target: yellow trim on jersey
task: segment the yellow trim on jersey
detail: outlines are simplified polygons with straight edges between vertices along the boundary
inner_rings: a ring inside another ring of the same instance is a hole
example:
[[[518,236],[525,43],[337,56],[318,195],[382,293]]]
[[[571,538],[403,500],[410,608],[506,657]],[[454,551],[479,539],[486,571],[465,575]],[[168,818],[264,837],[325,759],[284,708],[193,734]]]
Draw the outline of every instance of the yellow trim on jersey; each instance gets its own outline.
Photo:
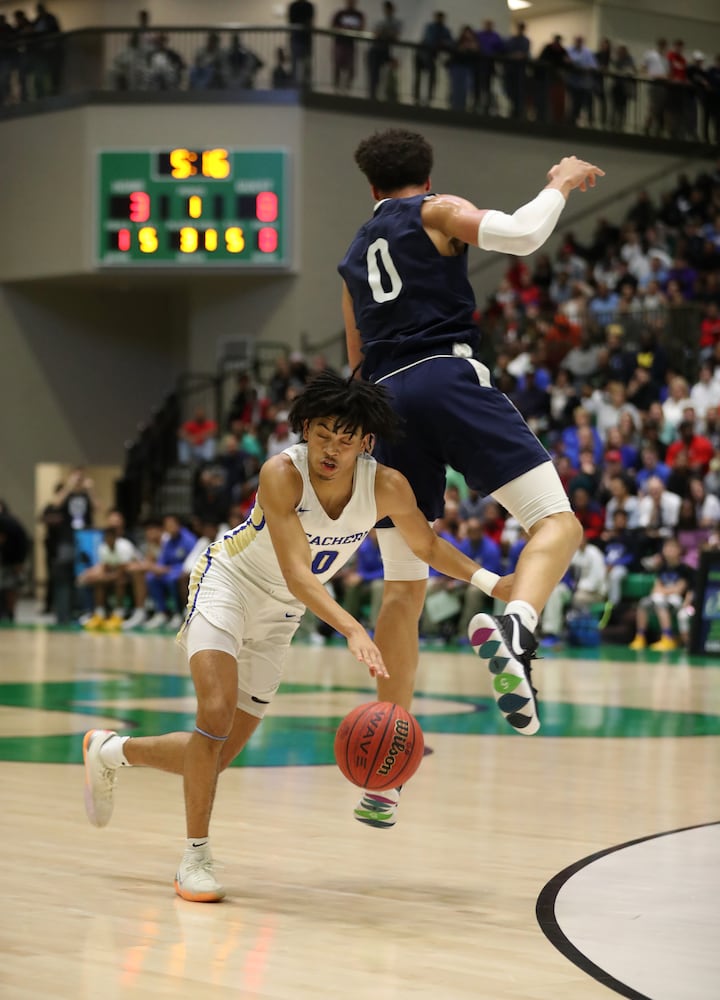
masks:
[[[243,551],[255,540],[259,531],[264,527],[265,519],[262,509],[257,501],[256,501],[249,516],[243,524],[226,534],[211,546],[211,555],[222,552],[231,556],[239,555]]]
[[[214,558],[222,553],[231,556],[236,556],[248,548],[256,538],[260,530],[264,527],[265,521],[264,514],[257,500],[248,518],[240,525],[209,546],[203,555],[197,561],[191,574],[189,584],[187,624],[196,607],[198,591],[204,577],[211,565]]]

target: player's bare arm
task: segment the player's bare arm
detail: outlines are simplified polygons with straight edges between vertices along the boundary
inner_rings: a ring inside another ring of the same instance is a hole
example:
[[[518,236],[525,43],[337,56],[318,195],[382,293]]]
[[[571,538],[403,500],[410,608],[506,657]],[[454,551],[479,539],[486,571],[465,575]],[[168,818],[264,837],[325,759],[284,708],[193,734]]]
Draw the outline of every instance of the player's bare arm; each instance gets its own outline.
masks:
[[[289,589],[293,596],[346,638],[350,651],[355,658],[367,665],[371,676],[388,676],[379,650],[360,623],[333,600],[311,571],[311,550],[295,508],[302,497],[302,479],[289,458],[282,453],[266,461],[260,472],[258,492],[258,500],[265,516],[266,524],[281,571]]]
[[[577,189],[583,192],[595,186],[597,178],[604,176],[604,171],[591,163],[572,156],[564,158],[547,172],[547,186],[531,201],[510,215],[494,210],[480,209],[465,199],[452,195],[442,194],[425,202],[422,209],[423,224],[436,244],[435,232],[449,240],[456,240],[482,248],[522,256],[535,252],[545,241],[553,231],[571,191]],[[456,252],[450,244],[446,252],[439,246],[441,252],[451,253]]]
[[[438,571],[452,578],[477,585],[477,578],[473,579],[479,568],[477,564],[436,534],[432,529],[417,505],[415,497],[407,480],[401,473],[384,466],[378,466],[376,477],[376,498],[378,509],[378,518],[390,517],[415,555]],[[509,598],[512,585],[512,575],[498,578],[491,591],[491,595],[505,601]]]
[[[361,334],[356,325],[354,309],[352,298],[345,282],[343,282],[342,291],[342,311],[345,329],[349,368],[354,371],[361,363],[363,359]]]

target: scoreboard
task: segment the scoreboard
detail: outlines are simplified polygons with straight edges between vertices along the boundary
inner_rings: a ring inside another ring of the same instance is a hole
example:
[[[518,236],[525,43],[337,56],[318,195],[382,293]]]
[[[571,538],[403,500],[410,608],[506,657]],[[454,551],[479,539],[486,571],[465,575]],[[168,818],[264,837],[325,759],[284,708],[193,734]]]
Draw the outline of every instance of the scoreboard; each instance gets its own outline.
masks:
[[[160,266],[174,268],[223,268],[284,270],[290,267],[288,151],[282,150],[232,149],[220,147],[177,148],[136,151],[99,151],[98,158],[96,262],[103,267],[132,268]]]

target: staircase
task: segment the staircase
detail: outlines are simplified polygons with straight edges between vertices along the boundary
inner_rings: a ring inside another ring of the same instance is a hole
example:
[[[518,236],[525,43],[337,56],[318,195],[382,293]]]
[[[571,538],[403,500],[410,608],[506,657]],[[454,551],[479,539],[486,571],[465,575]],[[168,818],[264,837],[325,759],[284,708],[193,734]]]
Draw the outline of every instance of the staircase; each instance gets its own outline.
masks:
[[[156,514],[161,517],[167,514],[175,514],[184,521],[188,520],[191,516],[193,511],[193,484],[194,472],[191,466],[176,464],[168,467],[158,491],[156,503]]]

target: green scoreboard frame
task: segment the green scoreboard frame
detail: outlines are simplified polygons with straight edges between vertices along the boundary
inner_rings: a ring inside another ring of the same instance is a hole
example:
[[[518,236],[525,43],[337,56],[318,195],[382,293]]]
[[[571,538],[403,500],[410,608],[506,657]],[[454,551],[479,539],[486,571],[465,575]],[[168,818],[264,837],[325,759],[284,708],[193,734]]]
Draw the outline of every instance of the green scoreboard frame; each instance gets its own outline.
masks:
[[[103,268],[231,268],[259,270],[287,270],[290,266],[289,152],[281,149],[177,148],[170,149],[104,150],[97,153],[97,226],[96,263]]]

